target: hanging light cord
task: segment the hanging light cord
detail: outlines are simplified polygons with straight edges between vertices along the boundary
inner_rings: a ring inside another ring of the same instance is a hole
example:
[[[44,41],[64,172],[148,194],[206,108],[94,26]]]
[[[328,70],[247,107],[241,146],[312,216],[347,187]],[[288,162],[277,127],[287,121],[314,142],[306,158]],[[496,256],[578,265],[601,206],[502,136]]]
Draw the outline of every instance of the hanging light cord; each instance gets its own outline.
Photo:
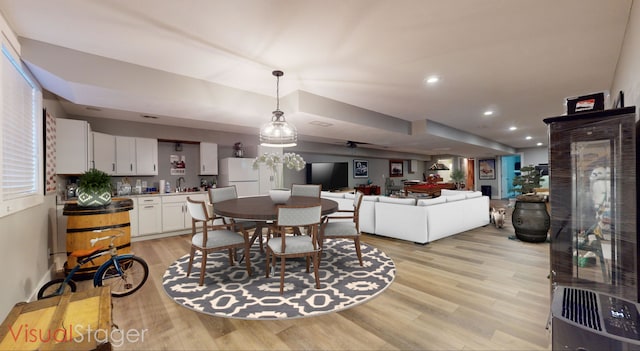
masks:
[[[275,76],[277,77],[277,86],[276,90],[277,98],[277,102],[276,111],[279,111],[279,75]]]

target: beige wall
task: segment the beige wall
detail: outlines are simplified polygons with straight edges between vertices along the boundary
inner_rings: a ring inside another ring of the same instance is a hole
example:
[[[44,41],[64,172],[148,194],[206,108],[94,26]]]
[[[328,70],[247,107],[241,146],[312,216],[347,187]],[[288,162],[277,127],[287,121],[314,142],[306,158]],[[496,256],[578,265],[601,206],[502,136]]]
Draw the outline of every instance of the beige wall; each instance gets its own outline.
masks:
[[[19,302],[32,299],[40,286],[50,279],[50,270],[53,260],[48,254],[48,249],[53,247],[53,241],[56,235],[56,202],[55,195],[49,195],[44,198],[44,203],[8,216],[0,218],[0,274],[0,280],[4,288],[0,296],[0,320],[3,320],[14,305]],[[45,104],[44,107],[56,112],[57,107]]]
[[[618,92],[622,90],[625,95],[625,106],[639,106],[640,102],[640,2],[633,1],[631,11],[619,60],[612,86],[610,91],[612,102],[617,96]]]

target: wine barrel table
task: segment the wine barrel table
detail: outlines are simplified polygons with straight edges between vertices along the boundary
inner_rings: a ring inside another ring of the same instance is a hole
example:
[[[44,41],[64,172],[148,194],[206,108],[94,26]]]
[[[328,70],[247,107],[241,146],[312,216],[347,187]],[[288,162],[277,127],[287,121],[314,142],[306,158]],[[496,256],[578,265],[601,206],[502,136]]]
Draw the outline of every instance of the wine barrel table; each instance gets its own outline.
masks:
[[[548,231],[550,227],[550,216],[547,211],[546,202],[544,197],[539,195],[519,195],[516,199],[515,207],[512,213],[512,223],[517,238],[523,241],[530,242],[546,242]]]
[[[69,255],[72,251],[91,248],[90,239],[121,233],[124,234],[114,240],[114,244],[117,248],[119,254],[129,253],[131,244],[130,223],[129,211],[133,209],[133,201],[128,198],[113,198],[111,204],[98,207],[86,207],[80,206],[75,202],[68,202],[63,209],[63,215],[67,216],[66,244],[67,258],[64,269],[67,274],[77,263],[77,259]],[[91,279],[100,265],[111,256],[105,255],[85,264],[74,276],[74,280],[82,280]],[[109,242],[107,240],[96,243],[96,246],[108,246]]]

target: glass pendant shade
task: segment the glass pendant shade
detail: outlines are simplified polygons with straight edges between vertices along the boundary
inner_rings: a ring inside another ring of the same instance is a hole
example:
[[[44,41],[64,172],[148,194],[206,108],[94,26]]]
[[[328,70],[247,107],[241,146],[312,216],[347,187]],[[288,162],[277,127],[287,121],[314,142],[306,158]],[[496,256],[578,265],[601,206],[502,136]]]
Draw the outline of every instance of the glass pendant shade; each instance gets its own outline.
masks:
[[[262,146],[279,147],[291,147],[297,145],[297,129],[291,124],[287,123],[283,116],[283,112],[278,110],[273,112],[273,116],[271,121],[263,125],[260,130],[260,142]]]
[[[279,79],[284,73],[276,70],[271,73],[277,78],[277,102],[276,109],[273,113],[271,121],[263,125],[260,130],[260,143],[262,146],[277,147],[291,147],[297,145],[297,131],[295,126],[286,122],[283,112],[279,110]]]

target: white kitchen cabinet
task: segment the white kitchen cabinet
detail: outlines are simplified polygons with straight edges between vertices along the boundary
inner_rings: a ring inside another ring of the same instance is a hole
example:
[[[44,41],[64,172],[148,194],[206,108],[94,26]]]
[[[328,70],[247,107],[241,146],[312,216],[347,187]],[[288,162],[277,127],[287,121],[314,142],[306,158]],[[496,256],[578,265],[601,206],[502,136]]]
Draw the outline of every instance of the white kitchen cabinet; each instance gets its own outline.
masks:
[[[129,211],[130,227],[130,233],[131,237],[135,237],[139,235],[138,220],[138,211],[139,213],[138,204],[138,198],[134,197],[131,198],[131,199],[133,203],[133,209]]]
[[[93,154],[91,133],[90,126],[87,121],[57,118],[56,123],[56,174],[81,174],[92,168],[92,158]]]
[[[214,143],[200,142],[200,175],[218,175],[218,145]]]
[[[201,201],[205,201],[207,195],[194,193],[192,194],[162,196],[162,232],[169,232],[191,228],[191,220],[186,203],[188,196],[195,200]]]
[[[138,231],[137,235],[139,236],[158,233],[162,233],[162,212],[161,197],[157,196],[145,196],[138,198]]]
[[[115,136],[97,132],[93,132],[93,152],[94,168],[102,171],[110,175],[116,175],[116,143]]]
[[[136,161],[134,170],[136,175],[158,175],[158,144],[157,139],[147,138],[135,138],[135,157]]]
[[[132,137],[115,136],[116,148],[116,175],[135,175],[136,169],[136,138]]]

